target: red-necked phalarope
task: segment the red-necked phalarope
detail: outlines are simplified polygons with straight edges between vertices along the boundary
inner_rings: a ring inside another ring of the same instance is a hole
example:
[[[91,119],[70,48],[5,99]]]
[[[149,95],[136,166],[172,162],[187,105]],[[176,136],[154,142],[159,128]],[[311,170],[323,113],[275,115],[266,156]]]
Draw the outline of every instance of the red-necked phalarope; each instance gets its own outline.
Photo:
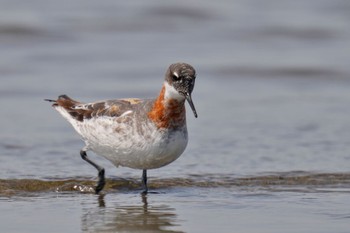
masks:
[[[67,120],[82,137],[86,145],[80,152],[81,157],[97,169],[98,171],[99,180],[94,192],[98,193],[102,190],[105,184],[104,168],[98,165],[87,157],[86,151],[90,150],[104,157],[110,161],[116,166],[123,166],[143,170],[142,181],[144,193],[148,192],[147,183],[147,170],[162,167],[176,160],[183,152],[187,146],[188,138],[186,123],[186,115],[184,102],[187,100],[195,116],[197,115],[191,96],[194,87],[196,75],[195,69],[191,65],[184,63],[177,63],[170,65],[165,75],[165,80],[158,97],[154,99],[136,99],[138,98],[101,101],[90,103],[82,103],[74,100],[65,95],[59,96],[57,100],[52,100],[46,99],[47,101],[54,102],[52,106]]]

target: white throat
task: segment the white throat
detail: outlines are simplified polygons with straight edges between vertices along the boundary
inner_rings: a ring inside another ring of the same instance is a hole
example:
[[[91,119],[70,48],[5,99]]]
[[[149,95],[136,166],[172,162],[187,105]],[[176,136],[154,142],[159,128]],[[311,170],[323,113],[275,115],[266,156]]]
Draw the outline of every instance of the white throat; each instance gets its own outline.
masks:
[[[166,99],[175,99],[179,101],[182,101],[186,98],[176,90],[173,86],[169,85],[169,84],[166,80],[164,84],[165,88],[165,92],[164,97]]]

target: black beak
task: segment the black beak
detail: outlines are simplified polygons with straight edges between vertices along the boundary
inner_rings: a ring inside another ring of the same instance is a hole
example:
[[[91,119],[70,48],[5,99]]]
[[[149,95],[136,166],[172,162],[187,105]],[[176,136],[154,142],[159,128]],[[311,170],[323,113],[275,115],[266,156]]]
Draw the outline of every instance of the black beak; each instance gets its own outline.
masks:
[[[195,108],[193,103],[191,95],[189,93],[185,93],[185,97],[189,104],[194,114],[195,118],[199,117],[198,116]]]

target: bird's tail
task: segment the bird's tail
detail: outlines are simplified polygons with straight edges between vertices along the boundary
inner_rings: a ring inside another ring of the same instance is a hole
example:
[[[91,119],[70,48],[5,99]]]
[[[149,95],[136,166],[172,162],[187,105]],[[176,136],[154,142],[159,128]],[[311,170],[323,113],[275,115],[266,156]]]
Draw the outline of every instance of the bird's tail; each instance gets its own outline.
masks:
[[[53,102],[57,102],[57,100],[48,99],[44,99],[44,101]]]
[[[49,102],[53,102],[52,107],[53,107],[61,113],[65,118],[69,120],[74,119],[79,121],[83,121],[85,115],[90,114],[91,114],[92,110],[90,109],[76,108],[77,105],[78,107],[81,103],[72,99],[66,95],[60,95],[57,99],[57,100],[48,99],[44,99],[44,100]],[[66,117],[69,116],[71,117]]]
[[[79,104],[81,103],[72,99],[66,95],[60,95],[57,100],[49,99],[44,99],[44,100],[49,102],[53,102],[53,105],[51,106],[60,106],[68,109],[72,107],[77,104]]]

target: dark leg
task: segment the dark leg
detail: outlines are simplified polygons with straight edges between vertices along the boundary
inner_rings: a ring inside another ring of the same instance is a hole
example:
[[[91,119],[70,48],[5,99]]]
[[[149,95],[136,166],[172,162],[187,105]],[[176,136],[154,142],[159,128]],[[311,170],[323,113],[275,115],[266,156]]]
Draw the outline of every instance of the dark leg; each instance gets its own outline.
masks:
[[[95,188],[95,193],[98,194],[103,188],[105,184],[105,171],[103,167],[101,167],[92,161],[88,158],[85,150],[81,150],[80,153],[81,156],[83,160],[84,160],[93,166],[98,170],[98,175],[99,179],[97,184]]]
[[[146,194],[148,193],[147,180],[147,171],[148,170],[144,169],[142,175],[142,184],[143,190],[142,194]]]

